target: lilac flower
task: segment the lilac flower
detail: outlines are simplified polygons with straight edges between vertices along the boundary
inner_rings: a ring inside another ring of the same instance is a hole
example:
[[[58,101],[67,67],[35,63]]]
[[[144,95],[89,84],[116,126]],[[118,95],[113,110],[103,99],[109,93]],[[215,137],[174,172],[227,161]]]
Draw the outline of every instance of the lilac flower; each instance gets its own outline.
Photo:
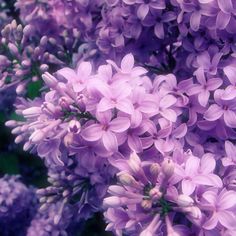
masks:
[[[31,224],[27,230],[27,236],[32,236],[36,234],[42,236],[48,236],[52,234],[57,236],[62,235],[67,235],[65,230],[69,227],[70,221],[72,217],[72,212],[70,208],[63,203],[59,202],[58,203],[49,205],[49,208],[41,212],[38,212],[34,219],[32,220]]]
[[[235,102],[232,98],[232,100],[223,100],[223,96],[225,91],[219,89],[215,91],[214,96],[214,97],[216,104],[211,105],[208,109],[204,114],[204,118],[209,121],[214,121],[221,118],[223,115],[223,119],[225,123],[227,126],[232,128],[236,127],[236,123],[235,122],[236,118],[235,111]]]
[[[149,11],[154,10],[166,9],[165,8],[166,6],[165,1],[162,0],[158,2],[154,0],[151,0],[147,2],[143,0],[124,0],[122,1],[128,5],[140,4],[137,9],[137,16],[142,20],[144,20],[147,15],[148,15]]]
[[[234,207],[236,203],[235,198],[235,191],[228,191],[224,189],[219,192],[213,190],[211,191],[206,191],[203,195],[203,199],[207,201],[206,205],[212,208],[212,214],[209,220],[206,221],[203,226],[206,229],[210,230],[216,227],[219,222],[220,224],[228,229],[235,229],[235,219],[236,217],[234,212],[232,208]]]
[[[176,174],[182,178],[182,192],[187,195],[191,195],[194,191],[196,187],[200,185],[204,185],[218,187],[222,187],[222,183],[220,178],[216,175],[212,173],[215,168],[215,161],[212,155],[207,155],[203,156],[201,160],[199,158],[192,156],[190,156],[187,160],[185,164],[185,168],[184,169],[180,167],[176,166]]]
[[[213,78],[206,80],[205,74],[203,70],[204,69],[200,67],[195,73],[197,80],[200,84],[195,84],[188,90],[188,94],[191,95],[199,94],[198,95],[198,100],[201,106],[202,105],[204,108],[208,103],[208,102],[210,95],[210,91],[214,91],[218,88],[220,87],[223,82],[220,78]]]
[[[225,147],[226,157],[222,158],[222,162],[223,166],[225,166],[236,165],[235,150],[236,150],[234,145],[229,141],[226,141],[225,143]]]
[[[233,65],[225,66],[223,70],[228,79],[230,83],[230,85],[226,87],[225,92],[225,94],[223,96],[224,99],[226,100],[230,99],[229,100],[233,99],[236,95],[235,90],[236,80],[235,73],[235,69]]]
[[[202,222],[204,223],[205,216],[208,220],[212,219],[209,215],[212,210],[204,199],[204,193],[213,191],[211,186],[216,186],[216,189],[222,189],[222,183],[219,177],[211,172],[215,169],[215,160],[212,154],[206,154],[200,159],[194,156],[189,152],[180,152],[172,157],[173,161],[167,157],[157,159],[150,156],[143,161],[133,152],[128,159],[122,158],[109,159],[112,164],[121,171],[117,173],[117,178],[118,184],[109,186],[108,190],[109,196],[104,199],[104,207],[107,209],[104,215],[108,223],[107,229],[112,231],[119,235],[123,233],[129,234],[150,235],[161,233],[176,234],[184,235],[193,229],[200,231]],[[195,189],[197,187],[185,188],[189,190],[187,192],[184,187],[186,181],[192,181],[180,179],[180,165],[181,163],[193,178],[199,181],[199,187]],[[195,226],[190,229],[182,225],[175,225],[174,220],[180,212],[182,214],[179,220],[183,219],[183,213],[187,219]],[[234,195],[235,191],[229,191],[229,196]],[[226,230],[230,228],[224,224]],[[233,197],[231,202],[235,204]],[[229,207],[233,207],[232,203]],[[139,223],[142,227],[138,227]],[[225,190],[218,190],[223,192]]]
[[[16,232],[18,232],[18,235],[25,235],[27,226],[31,223],[30,222],[36,211],[38,204],[34,188],[28,188],[20,181],[19,176],[10,176],[6,175],[0,179],[0,233],[3,235],[16,235]],[[8,226],[11,225],[11,227]]]
[[[60,207],[57,207],[58,205],[62,207],[62,211],[68,211],[67,215],[71,215],[67,222],[79,222],[83,219],[87,219],[91,217],[94,212],[98,212],[101,208],[102,200],[106,193],[108,185],[114,174],[113,167],[109,166],[105,158],[100,158],[90,149],[83,148],[77,149],[76,155],[72,158],[68,159],[64,166],[49,166],[48,180],[51,185],[43,189],[39,189],[37,193],[39,197],[41,205],[40,209],[50,209],[50,207],[54,208],[51,204],[55,205],[55,209],[59,212],[55,214],[61,214]],[[58,227],[55,222],[55,228],[60,227],[65,227],[62,229],[67,229],[62,220]]]
[[[105,148],[109,151],[110,151],[114,152],[118,150],[118,143],[116,135],[116,133],[122,133],[126,131],[129,127],[130,126],[130,122],[128,118],[126,117],[118,117],[114,119],[111,121],[112,116],[111,112],[104,112],[103,114],[101,113],[97,114],[97,118],[99,122],[99,124],[94,124],[85,128],[81,134],[83,138],[87,141],[97,141],[101,139],[102,142]]]

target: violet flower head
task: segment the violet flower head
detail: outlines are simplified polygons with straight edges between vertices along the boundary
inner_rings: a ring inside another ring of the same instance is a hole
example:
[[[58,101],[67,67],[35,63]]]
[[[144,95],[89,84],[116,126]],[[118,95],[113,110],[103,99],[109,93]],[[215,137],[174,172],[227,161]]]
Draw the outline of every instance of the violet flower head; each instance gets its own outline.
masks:
[[[28,188],[20,181],[19,176],[10,176],[6,175],[0,179],[0,235],[25,235],[28,224],[29,225],[32,218],[36,212],[38,204],[34,188]],[[8,226],[11,225],[11,227]]]
[[[121,171],[117,173],[118,185],[111,185],[108,189],[109,196],[104,199],[104,207],[107,209],[104,215],[108,223],[107,230],[112,231],[117,235],[122,235],[123,232],[133,236],[134,232],[139,235],[153,235],[167,232],[169,234],[173,233],[183,235],[187,232],[191,232],[194,229],[196,233],[204,230],[212,230],[213,228],[205,228],[204,222],[211,221],[212,213],[211,215],[212,208],[207,208],[205,203],[204,196],[213,189],[224,192],[223,185],[220,177],[213,173],[215,169],[215,161],[213,155],[209,154],[205,154],[201,159],[192,155],[191,151],[185,152],[180,151],[171,157],[167,157],[149,158],[143,161],[133,152],[128,159],[110,159],[111,163]],[[222,212],[236,205],[234,200],[235,191],[232,190],[228,192],[232,200],[232,204],[222,208]],[[223,222],[224,229],[231,229],[233,228]],[[191,222],[192,226],[186,228],[186,221]],[[227,213],[234,219],[235,215],[231,212]],[[182,168],[186,170],[186,174],[182,175]],[[178,219],[178,225],[174,221]],[[215,225],[218,221],[214,219]]]

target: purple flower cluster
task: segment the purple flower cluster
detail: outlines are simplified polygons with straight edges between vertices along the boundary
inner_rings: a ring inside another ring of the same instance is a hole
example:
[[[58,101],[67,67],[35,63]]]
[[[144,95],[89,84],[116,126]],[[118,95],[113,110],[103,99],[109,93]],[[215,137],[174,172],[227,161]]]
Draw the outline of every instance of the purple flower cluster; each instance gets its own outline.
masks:
[[[118,159],[112,163],[121,171],[117,173],[118,184],[110,186],[108,190],[110,196],[104,199],[104,205],[107,209],[105,213],[105,217],[108,223],[107,230],[111,230],[120,236],[124,231],[129,235],[149,235],[158,235],[159,232],[168,235],[233,235],[235,232],[235,224],[236,216],[235,212],[236,200],[236,194],[235,187],[224,186],[222,181],[226,180],[223,175],[216,174],[216,161],[212,153],[207,153],[200,157],[194,156],[190,150],[183,152],[183,150],[176,149],[172,156],[159,156],[146,159],[142,161],[136,153],[132,153],[129,159]],[[221,165],[222,171],[226,169]],[[191,228],[186,226],[191,224]]]
[[[6,235],[20,235],[24,236],[32,218],[36,212],[37,202],[36,194],[34,188],[27,188],[20,180],[18,176],[12,176],[6,175],[0,179],[0,234],[5,236]]]
[[[48,186],[37,191],[40,207],[28,230],[28,235],[70,235],[70,228],[93,216],[94,212],[103,212],[107,225],[106,230],[111,231],[116,235],[143,236],[165,235],[234,236],[236,232],[236,141],[236,62],[235,58],[236,6],[233,0],[108,0],[104,1],[76,0],[67,1],[55,0],[17,0],[15,6],[19,11],[19,24],[14,20],[3,28],[1,33],[0,60],[0,78],[2,89],[16,85],[16,93],[26,96],[17,96],[15,104],[16,112],[23,119],[6,121],[6,126],[11,127],[17,143],[23,143],[23,149],[39,156],[48,169]],[[36,98],[31,99],[27,98],[27,85],[40,80],[43,85]]]

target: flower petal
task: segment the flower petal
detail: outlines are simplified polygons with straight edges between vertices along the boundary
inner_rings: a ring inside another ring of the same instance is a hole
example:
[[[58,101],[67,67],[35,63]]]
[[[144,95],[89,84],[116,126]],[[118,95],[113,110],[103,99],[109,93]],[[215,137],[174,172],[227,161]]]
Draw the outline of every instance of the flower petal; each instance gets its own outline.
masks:
[[[126,72],[130,72],[134,66],[134,58],[132,54],[130,53],[125,56],[124,57],[121,62],[121,67],[122,71]]]
[[[204,118],[209,121],[214,121],[220,118],[223,114],[224,113],[222,109],[217,104],[213,104],[213,106],[212,104],[204,114]]]
[[[101,125],[97,124],[93,124],[87,127],[83,130],[82,129],[81,136],[87,141],[96,141],[100,139],[101,139],[103,131]]]
[[[107,132],[103,132],[102,139],[103,144],[106,149],[107,150],[113,152],[119,151],[118,150],[118,144],[116,136],[112,132],[108,131]]]
[[[201,18],[201,13],[198,11],[194,11],[196,12],[193,12],[190,18],[190,25],[193,30],[196,31],[199,29]]]
[[[133,105],[129,99],[124,99],[120,100],[116,105],[116,108],[121,111],[128,114],[132,114],[133,110],[134,110]]]
[[[219,196],[218,199],[218,201],[219,209],[224,210],[228,209],[236,205],[236,192],[231,190],[229,191],[222,191]]]
[[[114,119],[109,123],[109,129],[115,132],[120,133],[125,131],[129,128],[130,124],[130,122],[129,118],[125,117],[118,117]]]
[[[232,213],[234,212],[226,211],[222,211],[218,213],[218,219],[221,224],[228,229],[235,229],[235,225],[236,219],[235,214]]]
[[[206,90],[203,90],[203,92],[202,90],[200,94],[199,92],[198,99],[198,100],[201,106],[202,105],[203,107],[207,107],[205,106],[209,103],[208,102],[210,96],[210,92]]]
[[[221,30],[225,29],[227,25],[228,25],[230,21],[231,15],[223,12],[219,12],[216,19],[216,28],[217,28]]]
[[[149,11],[149,5],[147,4],[142,4],[138,7],[137,14],[138,18],[142,20],[144,20],[144,19],[147,15]]]
[[[203,224],[203,228],[209,230],[211,230],[215,228],[218,222],[217,214],[213,214],[212,217]]]
[[[225,112],[224,110],[224,119],[225,123],[228,127],[235,128],[236,128],[236,116],[235,112],[234,112],[230,110],[226,110]]]
[[[187,180],[186,179],[182,180],[182,190],[183,194],[190,195],[193,193],[196,187],[196,186],[191,180]]]
[[[100,100],[100,101],[97,106],[97,111],[100,112],[104,112],[111,109],[115,107],[115,106],[111,101],[111,100],[104,97]]]

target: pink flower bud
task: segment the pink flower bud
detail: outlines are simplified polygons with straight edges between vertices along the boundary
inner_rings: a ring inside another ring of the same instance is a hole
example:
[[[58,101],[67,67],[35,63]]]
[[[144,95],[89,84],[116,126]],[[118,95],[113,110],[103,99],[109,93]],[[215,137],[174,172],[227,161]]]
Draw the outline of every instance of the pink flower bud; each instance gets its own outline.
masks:
[[[68,147],[73,143],[74,137],[73,133],[69,133],[65,135],[64,139],[64,143],[66,147]]]
[[[42,77],[45,83],[51,88],[55,88],[57,86],[58,82],[56,78],[48,73],[47,71],[46,73],[42,75]]]
[[[152,199],[153,200],[158,200],[162,197],[163,193],[158,190],[160,189],[156,188],[154,188],[150,190],[149,195]]]
[[[186,195],[182,194],[178,196],[177,203],[180,207],[187,207],[192,206],[194,202],[192,198]]]
[[[143,201],[142,199],[141,206],[144,210],[150,210],[152,207],[152,201],[150,200],[144,199]]]
[[[35,130],[29,138],[30,141],[34,143],[36,143],[42,140],[43,138],[44,140],[45,134],[42,130],[36,130],[36,132]]]
[[[71,120],[69,123],[68,131],[72,133],[78,134],[79,133],[81,129],[81,125],[79,121],[75,120]]]
[[[111,196],[113,197],[108,197],[104,199],[103,203],[104,207],[119,207],[121,205],[121,201],[119,197],[115,196]]]
[[[161,168],[162,166],[162,170],[166,177],[167,178],[169,178],[173,175],[174,171],[174,165],[173,161],[167,158],[162,162]]]
[[[159,164],[157,163],[153,163],[152,165],[151,163],[150,170],[150,174],[155,178],[157,178],[160,172],[161,168]]]
[[[134,177],[127,173],[120,173],[122,174],[118,174],[119,181],[120,181],[122,185],[129,186],[137,186],[138,184],[134,178]]]

